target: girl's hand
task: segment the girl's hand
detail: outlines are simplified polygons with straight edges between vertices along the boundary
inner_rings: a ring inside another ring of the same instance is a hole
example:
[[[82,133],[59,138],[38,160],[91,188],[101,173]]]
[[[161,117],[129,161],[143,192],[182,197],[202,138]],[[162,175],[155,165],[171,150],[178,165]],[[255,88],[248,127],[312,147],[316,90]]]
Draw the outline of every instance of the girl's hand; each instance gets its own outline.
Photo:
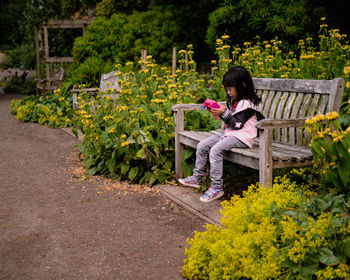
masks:
[[[220,108],[213,108],[212,107],[211,112],[217,116],[219,116],[224,112],[226,108],[221,106],[220,104]]]

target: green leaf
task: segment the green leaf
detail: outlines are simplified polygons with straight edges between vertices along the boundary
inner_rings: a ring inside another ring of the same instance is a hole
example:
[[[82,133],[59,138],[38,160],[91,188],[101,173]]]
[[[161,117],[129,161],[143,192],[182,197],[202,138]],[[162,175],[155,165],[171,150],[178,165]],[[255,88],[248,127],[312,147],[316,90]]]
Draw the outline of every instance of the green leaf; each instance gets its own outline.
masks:
[[[131,169],[128,175],[128,178],[132,181],[134,180],[138,173],[139,168],[137,166],[132,168]]]
[[[300,270],[300,273],[301,279],[309,280],[309,279],[311,280],[313,275],[317,272],[318,266],[318,262],[314,261],[315,262],[311,262],[308,264],[303,264],[303,265]]]
[[[346,187],[347,187],[349,183],[350,179],[350,159],[348,158],[344,158],[344,157],[340,159],[338,165],[338,174],[345,188]]]
[[[122,163],[121,168],[121,174],[124,175],[129,171],[130,166],[128,164]]]
[[[338,259],[333,253],[333,251],[328,248],[325,247],[320,250],[320,254],[319,261],[324,264],[328,266],[336,264],[336,263],[340,261]]]
[[[157,176],[154,174],[150,177],[149,182],[149,186],[152,186],[155,182],[157,180]]]
[[[146,158],[146,153],[144,149],[142,148],[136,153],[136,157],[139,158],[143,159]]]
[[[313,142],[312,146],[312,150],[315,154],[316,152],[316,155],[321,156],[323,159],[324,155],[324,154],[319,143],[315,141],[316,142]]]
[[[344,253],[345,256],[349,258],[350,258],[350,239],[349,237],[347,238],[342,241],[342,245],[341,248]]]
[[[108,158],[105,163],[109,171],[109,172],[113,174],[115,172],[115,168],[116,162],[112,157],[110,158]]]
[[[193,149],[184,149],[182,153],[182,159],[185,160],[186,160],[192,156],[195,152],[195,150]]]

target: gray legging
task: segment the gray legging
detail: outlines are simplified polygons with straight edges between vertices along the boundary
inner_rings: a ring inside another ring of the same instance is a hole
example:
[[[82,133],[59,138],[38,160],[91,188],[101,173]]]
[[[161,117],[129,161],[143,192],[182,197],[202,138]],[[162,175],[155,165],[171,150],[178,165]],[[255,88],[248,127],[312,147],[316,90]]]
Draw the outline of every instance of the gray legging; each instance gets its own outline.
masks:
[[[217,134],[219,135],[214,135],[201,141],[197,146],[195,167],[193,171],[193,175],[197,181],[201,180],[205,173],[205,168],[209,153],[210,169],[210,175],[212,187],[218,189],[223,189],[223,158],[224,152],[229,150],[232,148],[247,148],[248,146],[235,137],[231,136],[226,137],[222,138],[223,134]]]

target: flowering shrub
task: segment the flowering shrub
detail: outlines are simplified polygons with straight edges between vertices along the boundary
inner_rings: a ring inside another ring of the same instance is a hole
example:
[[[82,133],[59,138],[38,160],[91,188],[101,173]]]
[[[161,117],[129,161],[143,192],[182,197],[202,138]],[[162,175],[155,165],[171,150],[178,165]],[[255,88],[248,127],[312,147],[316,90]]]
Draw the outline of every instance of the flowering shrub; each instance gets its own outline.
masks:
[[[190,49],[189,54],[189,60],[190,72],[185,72],[184,52],[180,50],[180,66],[175,75],[171,75],[169,68],[160,66],[155,63],[152,56],[148,56],[146,61],[139,61],[137,68],[142,66],[141,70],[134,72],[134,62],[128,62],[123,68],[121,64],[116,65],[122,88],[120,96],[116,101],[117,107],[111,97],[104,95],[105,93],[98,94],[95,100],[91,103],[87,94],[79,96],[80,110],[77,111],[77,127],[83,131],[84,139],[81,147],[85,162],[90,174],[100,173],[109,175],[118,179],[127,179],[143,183],[147,182],[151,185],[156,182],[161,182],[172,176],[174,161],[174,121],[171,107],[178,103],[192,103],[203,102],[206,97],[219,98],[219,91],[209,90],[207,81],[194,70],[195,66]],[[218,124],[211,116],[205,112],[188,112],[186,128],[205,129],[215,128]],[[94,114],[91,105],[97,110]]]
[[[18,100],[12,100],[10,109],[12,113],[16,115],[16,119],[26,122],[37,122],[40,124],[46,125],[53,128],[60,127],[66,127],[72,125],[72,115],[73,111],[72,106],[72,98],[70,92],[67,88],[62,88],[55,91],[51,93],[47,93],[45,97],[41,96],[30,95]]]
[[[218,68],[224,70],[234,65],[241,65],[248,69],[253,77],[270,78],[286,78],[309,79],[332,79],[336,77],[343,77],[346,81],[346,86],[342,101],[347,101],[350,97],[350,66],[348,65],[350,60],[350,47],[349,43],[346,39],[346,35],[340,34],[338,29],[328,30],[327,24],[323,23],[320,27],[319,38],[308,38],[299,40],[298,46],[298,50],[283,52],[284,46],[281,40],[275,39],[268,41],[262,41],[258,38],[257,43],[249,42],[244,42],[244,48],[236,47],[230,52],[230,47],[225,40],[218,39],[216,49],[220,58],[217,64]],[[324,22],[325,18],[320,19]]]
[[[314,197],[310,199],[298,191],[298,187],[287,179],[276,180],[271,188],[252,186],[244,193],[242,197],[234,196],[231,201],[223,201],[222,220],[223,228],[207,224],[207,230],[203,232],[196,232],[193,238],[187,241],[192,246],[187,250],[182,273],[187,279],[311,279],[316,276],[320,279],[344,279],[350,276],[350,245],[349,202],[342,196],[334,197],[330,195],[322,197]]]
[[[310,119],[306,120],[306,126],[308,130],[313,136],[311,140],[310,146],[313,153],[315,162],[319,167],[322,173],[321,177],[324,190],[328,192],[330,187],[336,192],[345,193],[349,193],[350,181],[350,125],[345,129],[342,128],[338,120],[339,114],[335,112],[331,112],[324,115],[318,115]],[[350,113],[350,98],[345,107],[345,112]],[[326,121],[325,123],[321,121]]]

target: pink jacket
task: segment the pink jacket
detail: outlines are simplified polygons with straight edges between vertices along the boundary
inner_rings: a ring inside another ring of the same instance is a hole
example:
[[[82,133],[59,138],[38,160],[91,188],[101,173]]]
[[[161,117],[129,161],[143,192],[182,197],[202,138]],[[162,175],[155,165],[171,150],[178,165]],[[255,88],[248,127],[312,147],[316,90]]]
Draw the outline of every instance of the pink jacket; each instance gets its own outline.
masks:
[[[243,111],[248,109],[252,109],[257,112],[244,123],[243,127],[241,128],[242,123],[238,122],[236,124],[236,129],[229,128],[226,124],[224,135],[223,137],[233,136],[237,138],[244,143],[250,148],[252,148],[254,139],[257,137],[257,129],[255,126],[258,121],[258,117],[260,121],[260,119],[264,118],[260,111],[259,107],[249,100],[243,99],[238,102],[236,108],[231,108],[231,111],[227,110],[222,114],[226,114],[230,113],[234,116]]]

